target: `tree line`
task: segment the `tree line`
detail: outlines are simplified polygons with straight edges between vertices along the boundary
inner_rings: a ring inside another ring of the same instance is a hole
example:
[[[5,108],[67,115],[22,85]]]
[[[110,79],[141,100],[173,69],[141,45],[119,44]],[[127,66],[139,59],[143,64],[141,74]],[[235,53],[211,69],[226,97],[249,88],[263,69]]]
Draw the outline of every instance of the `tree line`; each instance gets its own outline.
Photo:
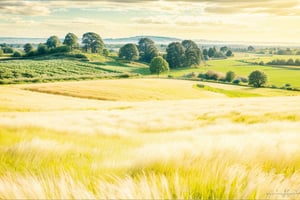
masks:
[[[173,42],[168,45],[166,49],[166,54],[160,54],[159,50],[155,45],[154,41],[148,38],[141,38],[137,45],[132,43],[126,44],[120,48],[118,55],[120,59],[125,59],[131,61],[138,60],[146,63],[150,63],[150,69],[151,73],[158,74],[164,71],[170,70],[168,68],[174,69],[184,67],[198,66],[203,58],[202,57],[202,53],[199,47],[194,41],[190,40],[185,40],[181,42]]]
[[[223,56],[233,56],[232,51],[226,47],[222,47],[219,53],[215,48],[205,49],[202,51],[194,41],[190,40],[185,40],[181,42],[173,42],[168,45],[164,54],[160,53],[153,40],[146,38],[141,38],[137,44],[130,43],[126,44],[119,49],[118,56],[121,59],[125,59],[130,61],[134,61],[136,60],[150,64],[150,69],[151,73],[159,74],[161,72],[169,70],[169,68],[174,69],[184,67],[197,67],[206,57],[215,58]],[[81,50],[82,52],[103,54],[107,56],[110,52],[105,47],[105,45],[101,37],[96,33],[88,32],[83,34],[82,39],[82,45],[79,45],[79,38],[73,33],[68,33],[62,42],[60,40],[57,36],[53,35],[48,38],[45,43],[41,43],[35,48],[32,44],[28,43],[23,46],[25,57],[29,57],[43,55],[51,53],[61,53],[70,52],[74,50]],[[13,57],[19,57],[23,56],[21,51],[13,51]],[[6,51],[11,50],[7,47]]]
[[[62,43],[58,36],[53,35],[48,38],[45,43],[41,43],[35,48],[31,43],[26,43],[23,48],[25,55],[23,56],[27,57],[37,56],[52,53],[61,53],[70,52],[77,49],[89,53],[95,53],[106,54],[109,52],[105,49],[105,45],[101,37],[96,33],[91,32],[83,33],[82,40],[82,45],[80,48],[78,37],[73,33],[68,33],[64,39]],[[20,57],[24,55],[19,51],[14,49],[5,44],[2,44],[2,48],[0,49],[0,53],[12,53],[12,57]]]

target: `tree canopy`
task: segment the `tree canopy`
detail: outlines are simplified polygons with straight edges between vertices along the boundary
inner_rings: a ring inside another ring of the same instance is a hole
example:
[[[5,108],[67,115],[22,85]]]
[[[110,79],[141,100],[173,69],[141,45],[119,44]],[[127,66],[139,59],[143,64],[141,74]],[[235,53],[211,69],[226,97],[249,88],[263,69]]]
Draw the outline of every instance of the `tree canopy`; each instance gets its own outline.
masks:
[[[101,37],[96,33],[90,32],[88,32],[84,34],[83,33],[82,42],[84,45],[84,47],[87,53],[89,51],[92,53],[102,53],[103,50],[105,46],[103,41]]]
[[[248,51],[254,51],[256,49],[254,47],[250,45],[248,48]]]
[[[78,47],[79,45],[78,41],[78,37],[73,33],[68,33],[65,37],[63,44],[71,48],[72,50],[74,47]]]
[[[225,80],[228,82],[232,82],[236,76],[236,74],[232,71],[228,71],[226,74]]]
[[[39,44],[37,50],[37,52],[39,55],[46,54],[48,51],[47,45],[43,44]]]
[[[194,41],[190,40],[184,40],[182,43],[182,44],[185,49],[185,65],[188,67],[194,65],[199,65],[201,61],[201,51],[200,49]]]
[[[233,52],[230,50],[229,50],[226,52],[226,56],[229,57],[233,56]]]
[[[169,64],[170,68],[177,68],[182,67],[184,66],[185,58],[185,52],[184,48],[182,44],[178,42],[174,42],[170,44],[169,44],[166,50],[167,52],[167,54],[166,59]]]
[[[169,70],[169,65],[167,61],[160,56],[158,56],[156,57],[151,60],[150,67],[150,71],[152,74],[156,74],[159,75],[161,73]]]
[[[138,43],[138,47],[140,59],[141,61],[148,62],[148,63],[155,57],[159,55],[159,52],[157,48],[152,40],[148,38],[141,38]]]
[[[33,50],[34,49],[32,44],[28,43],[26,43],[23,47],[26,54],[27,54]]]
[[[61,43],[58,37],[56,36],[51,36],[47,39],[46,44],[48,48],[55,48],[61,45]]]
[[[267,82],[267,76],[264,72],[257,70],[255,71],[253,71],[249,76],[249,85],[253,85],[255,87],[260,87],[266,84]]]
[[[135,44],[129,43],[130,44],[125,44],[124,46],[120,48],[119,53],[119,58],[120,58],[128,60],[138,60],[139,56],[139,52],[137,46]]]
[[[217,51],[215,47],[211,48],[209,48],[208,53],[209,58],[210,57],[214,57],[217,53]]]

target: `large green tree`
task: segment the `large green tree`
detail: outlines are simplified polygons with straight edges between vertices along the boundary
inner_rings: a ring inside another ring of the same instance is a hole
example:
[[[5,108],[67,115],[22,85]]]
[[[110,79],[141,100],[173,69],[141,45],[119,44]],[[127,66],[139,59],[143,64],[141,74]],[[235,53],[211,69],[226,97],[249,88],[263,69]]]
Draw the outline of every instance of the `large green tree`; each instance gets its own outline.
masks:
[[[71,48],[72,49],[79,46],[78,39],[78,37],[73,33],[68,33],[65,37],[63,44]]]
[[[103,50],[105,46],[103,41],[101,37],[96,33],[90,32],[88,32],[84,34],[83,33],[82,42],[84,44],[84,48],[86,51],[86,52],[90,51],[92,53],[102,53]]]
[[[46,44],[48,48],[55,48],[61,45],[61,42],[57,36],[51,36],[47,39]]]
[[[160,56],[158,56],[156,57],[151,60],[150,67],[150,71],[152,74],[156,74],[159,75],[161,73],[169,70],[169,65],[167,61]]]
[[[26,43],[23,47],[26,54],[27,54],[33,50],[34,48],[32,44],[28,43]]]
[[[185,58],[185,52],[184,48],[182,44],[178,42],[174,42],[169,44],[166,50],[167,52],[166,59],[169,64],[170,68],[177,68],[182,67],[184,66]]]
[[[137,46],[135,44],[129,43],[130,44],[125,44],[124,46],[120,48],[119,53],[119,58],[120,58],[132,61],[133,60],[138,60],[139,56],[139,52]]]
[[[267,76],[264,72],[257,70],[255,71],[253,71],[249,76],[249,85],[253,85],[255,87],[260,87],[266,84],[267,82]]]
[[[155,57],[159,55],[159,52],[157,48],[152,40],[148,38],[141,38],[138,43],[138,47],[140,59],[141,61],[148,62],[148,63]]]
[[[217,53],[217,51],[215,47],[211,48],[209,48],[208,53],[209,58],[210,57],[214,57]]]
[[[197,44],[194,41],[190,40],[184,40],[182,43],[182,44],[185,49],[185,65],[188,67],[194,65],[199,65],[201,61],[201,55],[202,57],[201,51]]]

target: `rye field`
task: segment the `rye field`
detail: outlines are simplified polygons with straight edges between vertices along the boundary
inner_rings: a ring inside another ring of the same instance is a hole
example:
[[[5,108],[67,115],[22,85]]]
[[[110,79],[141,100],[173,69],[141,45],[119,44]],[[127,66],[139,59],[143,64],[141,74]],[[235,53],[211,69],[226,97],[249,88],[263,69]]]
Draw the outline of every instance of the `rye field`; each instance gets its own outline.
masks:
[[[0,86],[0,199],[7,199],[299,199],[300,170],[300,97],[298,92],[263,88],[256,89],[231,85],[167,79],[153,79],[130,79],[28,84]],[[205,85],[198,88],[198,84]]]

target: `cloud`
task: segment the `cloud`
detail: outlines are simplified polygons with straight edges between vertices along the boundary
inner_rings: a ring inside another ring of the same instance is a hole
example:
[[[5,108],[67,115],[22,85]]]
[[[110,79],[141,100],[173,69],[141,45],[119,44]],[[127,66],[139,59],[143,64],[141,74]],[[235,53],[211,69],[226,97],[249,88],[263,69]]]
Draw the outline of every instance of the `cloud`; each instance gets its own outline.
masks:
[[[21,15],[27,15],[31,16],[40,15],[38,16],[48,15],[50,12],[49,8],[42,2],[32,1],[16,1],[12,0],[14,1],[0,1],[0,11],[2,14]]]
[[[205,9],[205,11],[209,13],[220,14],[231,14],[238,13],[259,14],[263,14],[276,15],[283,16],[298,15],[300,14],[299,9],[296,8],[300,5],[298,0],[287,0],[283,1],[273,0],[255,1],[257,0],[251,1],[245,1],[241,0],[237,1],[225,0],[223,1],[219,0],[215,0],[208,4],[208,5]]]
[[[57,11],[57,9],[61,9],[76,8],[107,9],[105,8],[114,9],[139,9],[154,10],[163,12],[183,10],[191,10],[195,8],[195,6],[199,9],[203,9],[205,12],[213,14],[228,14],[243,13],[256,14],[254,13],[280,15],[284,16],[291,15],[299,15],[299,9],[297,9],[299,2],[298,0],[286,0],[282,1],[276,0],[202,0],[91,0],[87,1],[83,0],[26,0],[22,1],[18,0],[2,0],[0,3],[0,12],[5,14],[22,15],[48,15],[53,11]]]

